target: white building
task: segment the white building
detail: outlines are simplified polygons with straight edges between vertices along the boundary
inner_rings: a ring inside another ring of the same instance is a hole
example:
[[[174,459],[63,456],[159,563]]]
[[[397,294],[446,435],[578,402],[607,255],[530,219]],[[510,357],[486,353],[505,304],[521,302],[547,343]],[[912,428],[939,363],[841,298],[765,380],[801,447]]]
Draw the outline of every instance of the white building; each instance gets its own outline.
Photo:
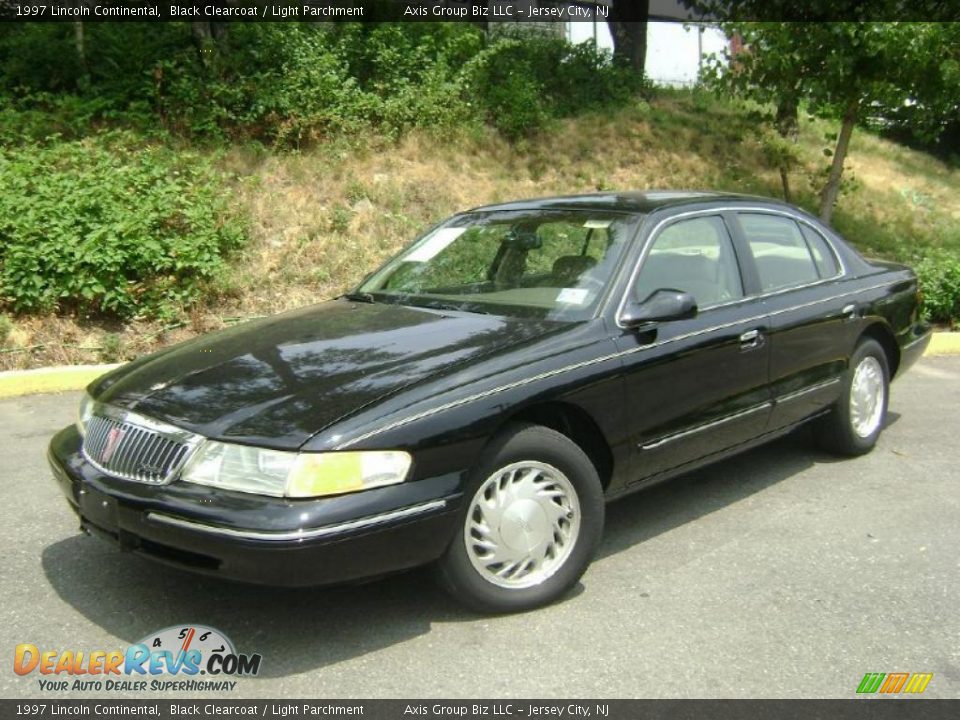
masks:
[[[672,86],[691,86],[697,82],[706,56],[719,54],[729,47],[729,40],[716,24],[695,21],[695,15],[678,0],[649,0],[645,69],[648,79],[656,84]],[[487,22],[488,31],[518,28],[531,31],[564,34],[569,41],[577,43],[595,39],[598,48],[613,51],[613,43],[604,11],[611,7],[613,0],[577,0],[577,9],[584,10],[595,4],[594,18],[574,21],[519,22],[519,14],[511,21],[501,13],[498,22]],[[516,0],[510,3],[489,0],[488,7],[492,17],[495,12],[505,13],[504,7],[509,4],[513,11],[522,4],[528,17],[530,8],[537,6],[564,6],[564,0]]]
[[[712,54],[719,54],[729,47],[729,41],[724,32],[714,24],[695,21],[697,17],[678,0],[649,0],[646,61],[645,68],[648,78],[656,84],[674,86],[690,86],[698,81],[705,58]],[[592,21],[568,22],[566,26],[567,38],[573,43],[594,39],[598,47],[613,51],[613,42],[601,8],[612,4],[611,0],[585,0],[599,6]]]
[[[703,23],[686,23],[675,21],[652,21],[648,23],[646,61],[645,68],[647,77],[655,84],[673,86],[690,86],[697,82],[704,57],[714,53],[721,54],[730,44],[724,32],[714,25]],[[613,45],[607,23],[603,19],[590,22],[567,22],[567,38],[574,44],[596,38],[598,48],[604,48],[612,51]]]

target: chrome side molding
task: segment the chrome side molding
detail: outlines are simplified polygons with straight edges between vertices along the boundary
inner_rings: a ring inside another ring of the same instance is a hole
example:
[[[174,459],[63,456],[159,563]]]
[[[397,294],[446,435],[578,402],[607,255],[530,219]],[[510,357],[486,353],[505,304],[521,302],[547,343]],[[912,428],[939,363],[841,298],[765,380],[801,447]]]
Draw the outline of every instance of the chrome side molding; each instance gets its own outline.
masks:
[[[689,436],[727,423],[753,414],[772,407],[773,402],[766,402],[753,407],[686,430],[664,436],[646,444],[641,444],[641,450],[645,451],[655,449],[669,443]]]

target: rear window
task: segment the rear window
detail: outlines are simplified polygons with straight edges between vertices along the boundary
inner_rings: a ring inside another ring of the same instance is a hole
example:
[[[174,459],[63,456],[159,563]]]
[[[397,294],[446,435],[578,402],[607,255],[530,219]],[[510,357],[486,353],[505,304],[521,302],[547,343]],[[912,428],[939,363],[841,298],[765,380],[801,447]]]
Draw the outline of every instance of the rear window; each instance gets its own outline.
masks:
[[[822,279],[834,277],[839,273],[840,269],[836,256],[826,240],[820,233],[808,226],[801,224],[801,230],[807,242],[819,274]]]
[[[810,248],[798,224],[791,219],[777,215],[754,213],[741,213],[739,218],[756,265],[763,291],[771,291],[811,283],[820,279],[820,274]]]

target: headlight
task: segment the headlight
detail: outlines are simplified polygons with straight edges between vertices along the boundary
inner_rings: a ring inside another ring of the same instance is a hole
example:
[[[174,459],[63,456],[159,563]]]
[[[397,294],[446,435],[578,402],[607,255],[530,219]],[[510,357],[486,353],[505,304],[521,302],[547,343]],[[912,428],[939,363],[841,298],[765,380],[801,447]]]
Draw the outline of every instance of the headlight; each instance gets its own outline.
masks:
[[[210,441],[205,441],[184,469],[180,477],[184,481],[238,491],[273,496],[303,498],[342,494],[399,483],[405,479],[412,460],[408,453],[400,451],[374,451],[311,453],[286,452]]]
[[[86,427],[93,413],[94,401],[89,394],[85,393],[80,403],[76,422],[76,426],[81,436],[85,436]]]

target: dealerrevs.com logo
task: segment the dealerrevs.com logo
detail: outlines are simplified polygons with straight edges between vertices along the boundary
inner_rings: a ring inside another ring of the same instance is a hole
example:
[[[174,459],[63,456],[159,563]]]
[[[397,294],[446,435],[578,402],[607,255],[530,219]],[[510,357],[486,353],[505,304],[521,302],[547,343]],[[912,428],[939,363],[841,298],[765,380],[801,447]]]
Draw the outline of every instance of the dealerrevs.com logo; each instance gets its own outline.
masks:
[[[260,671],[262,659],[261,654],[240,654],[224,634],[213,628],[195,624],[169,627],[147,636],[124,650],[44,650],[31,643],[23,643],[16,646],[14,658],[14,672],[21,676],[40,675],[38,683],[40,691],[132,691],[155,690],[200,691],[233,691],[238,681],[228,678],[256,676]]]
[[[933,677],[933,673],[918,673],[894,672],[892,673],[866,673],[857,688],[857,694],[878,694],[882,695],[915,694],[922,694]]]

